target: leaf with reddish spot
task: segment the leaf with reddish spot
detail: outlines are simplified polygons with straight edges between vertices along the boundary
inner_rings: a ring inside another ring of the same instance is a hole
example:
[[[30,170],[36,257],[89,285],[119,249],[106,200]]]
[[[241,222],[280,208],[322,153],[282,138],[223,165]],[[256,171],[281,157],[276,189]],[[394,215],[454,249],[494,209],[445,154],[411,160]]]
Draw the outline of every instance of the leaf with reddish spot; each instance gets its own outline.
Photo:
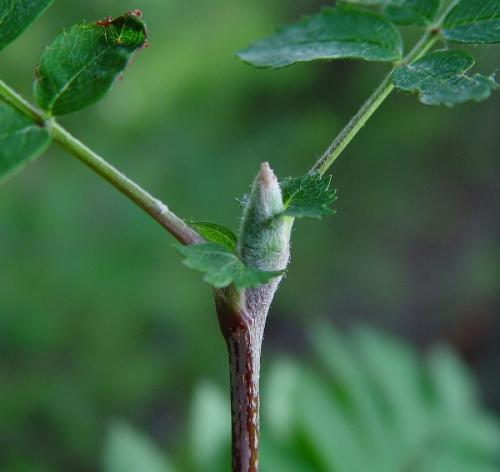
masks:
[[[35,97],[38,105],[50,115],[63,115],[83,108],[94,103],[106,94],[129,63],[134,53],[146,44],[147,32],[140,10],[133,10],[113,20],[107,19],[89,24],[79,24],[62,33],[43,51],[37,69],[35,85]]]

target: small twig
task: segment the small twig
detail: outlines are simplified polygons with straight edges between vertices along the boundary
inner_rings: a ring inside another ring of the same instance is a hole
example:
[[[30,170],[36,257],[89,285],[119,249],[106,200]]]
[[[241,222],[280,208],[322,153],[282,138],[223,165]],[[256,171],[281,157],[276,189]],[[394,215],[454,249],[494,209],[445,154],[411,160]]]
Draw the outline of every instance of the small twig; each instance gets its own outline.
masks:
[[[390,74],[388,74],[379,86],[348,123],[337,136],[326,150],[322,156],[314,165],[310,171],[319,171],[321,175],[324,175],[328,169],[370,118],[392,91],[395,88],[390,79]]]
[[[42,112],[29,103],[0,79],[0,98],[15,108],[40,126],[46,127],[53,140],[103,178],[153,218],[181,243],[187,245],[202,242],[203,238],[192,228],[176,215],[161,201],[150,194],[118,170],[72,135],[53,119],[46,120]]]
[[[56,122],[52,121],[47,126],[53,139],[62,147],[103,178],[147,213],[161,225],[181,243],[187,245],[204,241],[198,233],[172,212],[168,208],[164,203],[150,194],[78,140]]]
[[[313,171],[319,171],[321,175],[324,175],[328,169],[362,128],[373,114],[380,106],[390,94],[394,88],[390,77],[394,69],[392,69],[373,93],[366,101],[359,110],[337,136],[319,159],[310,170]],[[436,26],[426,32],[412,50],[402,59],[401,64],[407,64],[413,62],[418,59],[434,45],[438,38]]]
[[[37,124],[41,126],[45,126],[45,120],[41,111],[36,108],[30,103],[26,100],[14,90],[5,83],[4,81],[0,80],[0,98]]]

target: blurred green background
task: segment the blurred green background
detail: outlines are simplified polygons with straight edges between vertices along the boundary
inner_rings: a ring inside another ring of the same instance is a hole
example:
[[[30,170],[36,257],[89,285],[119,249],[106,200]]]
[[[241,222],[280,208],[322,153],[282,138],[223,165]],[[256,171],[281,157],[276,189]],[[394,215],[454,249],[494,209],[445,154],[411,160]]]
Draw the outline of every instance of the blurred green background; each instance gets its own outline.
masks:
[[[108,427],[118,418],[140,430],[181,464],[180,470],[204,470],[185,457],[195,428],[189,419],[199,388],[226,392],[227,376],[225,347],[217,325],[209,291],[198,274],[184,267],[163,230],[71,157],[55,147],[0,190],[0,471],[99,471]],[[280,358],[301,365],[306,374],[317,365],[310,329],[320,323],[341,327],[339,333],[363,323],[400,338],[424,355],[436,342],[448,342],[468,366],[479,388],[478,400],[492,412],[500,410],[500,327],[498,290],[500,249],[498,245],[498,159],[500,148],[498,97],[452,109],[424,107],[413,97],[394,93],[332,168],[334,186],[338,189],[337,215],[324,221],[299,221],[295,227],[292,264],[273,305],[264,346],[264,371],[272,370]],[[323,3],[311,1],[147,0],[104,0],[83,2],[58,0],[26,33],[1,54],[1,78],[30,98],[34,67],[41,49],[64,27],[85,19],[89,21],[141,7],[150,30],[150,47],[141,52],[112,93],[98,105],[62,120],[76,135],[164,201],[183,217],[219,222],[236,230],[240,211],[235,198],[245,193],[261,161],[268,160],[279,176],[303,174],[379,82],[388,66],[351,62],[303,65],[276,71],[251,69],[234,58],[233,52],[279,25],[316,10]],[[474,51],[480,72],[489,73],[499,66],[498,50],[482,46]],[[299,470],[333,470],[327,459],[320,467],[317,457]],[[412,29],[403,30],[409,41],[416,36]]]

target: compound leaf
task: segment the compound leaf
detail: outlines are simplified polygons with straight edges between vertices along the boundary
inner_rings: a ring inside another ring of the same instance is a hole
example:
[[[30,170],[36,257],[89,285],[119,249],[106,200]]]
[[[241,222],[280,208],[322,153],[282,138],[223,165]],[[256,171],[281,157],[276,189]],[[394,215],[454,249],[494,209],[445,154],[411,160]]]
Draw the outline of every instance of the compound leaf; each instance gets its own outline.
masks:
[[[15,39],[51,4],[53,0],[0,0],[0,50]]]
[[[52,115],[62,115],[81,109],[97,101],[110,89],[114,81],[125,69],[135,51],[144,46],[147,36],[146,28],[140,10],[133,10],[114,20],[105,20],[90,24],[79,24],[60,34],[42,53],[36,73],[35,90],[35,97],[39,106]]]
[[[499,470],[500,423],[497,413],[483,407],[474,381],[460,357],[448,347],[430,350],[430,356],[426,359],[413,347],[367,327],[357,329],[353,332],[335,331],[329,325],[318,326],[313,338],[317,361],[300,362],[285,358],[271,363],[262,392],[264,412],[262,419],[267,448],[262,457],[262,470],[294,472],[327,471],[350,472],[356,471],[383,472],[391,471],[438,472],[493,472]],[[223,412],[220,396],[204,387],[196,393],[194,413],[207,411],[215,426],[214,437],[209,437],[208,420],[191,422],[190,431],[200,430],[196,433],[206,442],[206,454],[201,455],[193,442],[190,449],[198,471],[217,472],[229,468],[213,451],[223,452],[222,440],[225,434],[225,448],[229,451],[229,431],[220,420]]]
[[[440,7],[440,0],[390,0],[384,3],[386,4],[383,10],[384,15],[392,21],[399,24],[408,25],[413,24],[423,26],[430,24],[434,19]]]
[[[190,222],[189,224],[207,241],[221,244],[231,250],[235,250],[237,243],[237,236],[229,229],[225,227],[218,224],[207,222]]]
[[[299,23],[285,27],[270,37],[253,43],[247,48],[238,52],[238,57],[244,61],[255,66],[279,68],[300,62],[335,59],[361,59],[371,61],[394,61],[400,59],[402,54],[402,41],[399,32],[389,21],[374,13],[345,6],[340,6],[336,8],[324,8],[319,14],[305,18]]]
[[[448,40],[461,43],[481,44],[494,43],[500,43],[500,4],[499,0],[461,0],[453,7],[444,20],[442,34]]]
[[[221,244],[210,242],[186,246],[177,245],[175,246],[179,253],[185,257],[184,264],[193,269],[205,273],[204,280],[217,288],[224,288],[232,283],[239,289],[256,287],[266,283],[275,277],[282,275],[283,271],[278,271],[268,272],[256,270],[245,265],[232,250]]]
[[[322,177],[318,172],[313,172],[300,177],[289,177],[283,180],[281,184],[283,200],[285,207],[284,215],[296,217],[307,217],[317,218],[334,213],[329,207],[336,199],[336,191],[330,188],[331,176],[326,176]]]
[[[451,50],[432,51],[421,59],[412,64],[397,68],[392,75],[392,80],[395,86],[406,92],[413,93],[418,93],[420,101],[427,105],[443,105],[451,106],[471,100],[480,101],[489,97],[492,90],[498,87],[493,77],[476,74],[472,76],[467,74],[475,62],[466,52]]]
[[[50,142],[50,137],[46,129],[39,126],[10,106],[0,101],[0,182],[4,181],[11,175],[22,168],[25,164],[39,156],[47,147]]]

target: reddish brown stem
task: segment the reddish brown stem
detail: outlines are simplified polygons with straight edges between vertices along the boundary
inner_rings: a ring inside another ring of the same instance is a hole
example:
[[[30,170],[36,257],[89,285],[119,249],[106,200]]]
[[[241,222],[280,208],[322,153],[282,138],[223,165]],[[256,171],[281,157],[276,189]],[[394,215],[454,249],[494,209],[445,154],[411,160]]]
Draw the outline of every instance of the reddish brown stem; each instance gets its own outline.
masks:
[[[230,381],[232,428],[232,472],[257,472],[258,468],[259,413],[259,360],[255,358],[255,348],[250,330],[243,326],[236,329],[226,340],[228,348],[230,369]]]
[[[217,310],[221,329],[227,345],[229,357],[231,407],[232,429],[232,472],[258,472],[259,428],[259,388],[260,358],[263,326],[243,310],[236,308],[226,298],[227,293],[216,297]]]

